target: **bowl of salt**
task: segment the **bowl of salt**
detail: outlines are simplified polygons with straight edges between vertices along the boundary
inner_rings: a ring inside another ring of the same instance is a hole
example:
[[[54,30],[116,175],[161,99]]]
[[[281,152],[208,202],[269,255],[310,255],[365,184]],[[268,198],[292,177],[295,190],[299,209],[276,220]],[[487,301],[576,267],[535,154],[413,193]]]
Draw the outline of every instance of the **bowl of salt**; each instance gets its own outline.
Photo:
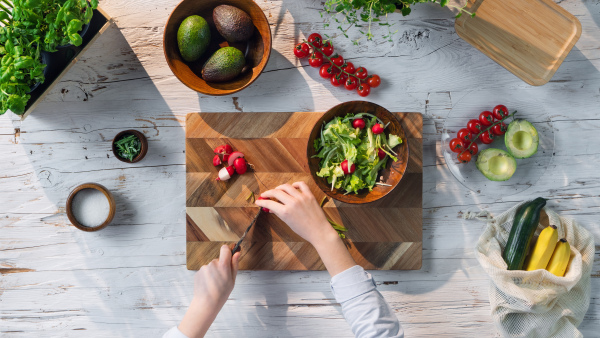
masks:
[[[66,210],[68,218],[73,225],[81,230],[90,232],[100,230],[106,227],[114,218],[116,207],[114,199],[112,195],[104,186],[94,183],[85,183],[75,188],[70,194],[67,200]]]

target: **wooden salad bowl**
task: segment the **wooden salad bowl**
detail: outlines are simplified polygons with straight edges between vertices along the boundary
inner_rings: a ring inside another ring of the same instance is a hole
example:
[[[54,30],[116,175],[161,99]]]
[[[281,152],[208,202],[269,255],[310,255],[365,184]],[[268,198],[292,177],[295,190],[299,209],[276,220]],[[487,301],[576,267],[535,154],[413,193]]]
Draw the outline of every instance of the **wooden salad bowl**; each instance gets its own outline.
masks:
[[[164,30],[163,43],[165,58],[173,74],[186,86],[200,93],[217,96],[235,93],[247,87],[257,79],[264,69],[270,57],[272,42],[270,27],[267,19],[261,8],[253,0],[183,0],[173,11],[169,17]],[[204,64],[218,49],[229,46],[236,47],[246,55],[246,62],[249,69],[231,81],[219,83],[208,83],[202,79],[201,72]],[[200,59],[194,62],[187,62],[182,59],[177,42],[177,32],[182,21],[190,15],[198,15],[204,18],[209,25],[211,32],[211,41],[207,50]],[[229,43],[217,32],[212,16],[213,8],[223,4],[234,6],[246,12],[251,18],[255,27],[254,34],[250,40],[242,43]]]
[[[407,167],[409,155],[409,150],[405,133],[399,120],[391,113],[386,109],[374,103],[363,101],[351,101],[337,105],[329,110],[317,121],[312,130],[308,141],[307,150],[308,165],[312,176],[319,188],[328,196],[341,202],[353,204],[362,204],[372,202],[382,198],[392,191],[399,183],[403,177]],[[389,124],[385,131],[386,134],[394,134],[400,137],[404,141],[393,149],[398,155],[398,161],[393,162],[389,158],[385,168],[384,167],[378,174],[384,178],[377,181],[387,185],[375,185],[372,191],[365,189],[360,190],[358,194],[351,193],[345,194],[344,190],[332,189],[325,178],[319,177],[315,174],[320,170],[319,163],[321,159],[314,157],[317,153],[314,147],[314,140],[320,136],[321,126],[327,123],[336,117],[343,117],[350,113],[356,114],[363,112],[371,113],[381,119],[385,124]]]

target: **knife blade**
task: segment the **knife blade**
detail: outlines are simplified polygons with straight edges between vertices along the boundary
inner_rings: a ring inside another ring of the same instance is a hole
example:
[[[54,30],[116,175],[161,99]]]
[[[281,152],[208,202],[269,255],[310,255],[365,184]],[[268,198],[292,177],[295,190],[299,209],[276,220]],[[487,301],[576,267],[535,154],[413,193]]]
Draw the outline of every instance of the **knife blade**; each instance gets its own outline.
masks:
[[[232,250],[232,255],[236,253],[240,248],[240,246],[242,242],[252,227],[256,222],[258,218],[261,215],[262,211],[262,207],[261,209],[260,207],[258,212],[250,224],[246,229],[239,241],[236,244]]]

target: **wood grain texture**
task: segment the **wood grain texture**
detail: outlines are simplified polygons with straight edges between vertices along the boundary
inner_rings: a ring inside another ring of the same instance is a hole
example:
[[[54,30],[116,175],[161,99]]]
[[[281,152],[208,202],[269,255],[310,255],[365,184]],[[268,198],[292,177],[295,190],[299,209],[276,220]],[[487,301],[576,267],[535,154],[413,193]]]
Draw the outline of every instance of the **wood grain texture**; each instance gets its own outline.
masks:
[[[351,40],[340,35],[334,26],[323,27],[322,0],[270,0],[257,2],[269,20],[273,36],[273,52],[263,74],[253,85],[229,98],[199,95],[179,82],[166,65],[161,43],[166,19],[180,0],[100,0],[100,4],[116,21],[78,61],[24,122],[9,114],[0,117],[0,285],[0,335],[4,338],[49,336],[74,337],[161,337],[167,329],[179,323],[193,296],[193,272],[185,267],[186,210],[185,124],[187,112],[244,112],[251,118],[254,112],[325,111],[340,102],[358,99],[356,93],[328,85],[305,60],[298,61],[291,48],[314,31],[332,36],[336,50],[350,61],[380,75],[383,83],[367,99],[394,111],[423,112],[423,267],[416,271],[371,271],[379,289],[400,321],[407,337],[499,337],[491,316],[488,299],[489,279],[475,258],[472,250],[485,224],[461,219],[462,212],[485,210],[497,215],[519,202],[541,196],[549,198],[548,204],[562,216],[572,217],[593,233],[597,244],[589,309],[579,327],[584,337],[595,337],[600,330],[600,225],[600,178],[598,174],[600,122],[598,118],[600,78],[600,1],[558,0],[559,5],[575,15],[582,23],[582,36],[549,83],[540,87],[530,87],[456,35],[454,14],[436,4],[417,4],[408,18],[394,13],[387,17],[397,31],[390,45],[382,37],[386,28],[376,27],[374,40],[354,47],[352,40],[362,36],[355,27],[348,31]],[[494,106],[498,92],[512,96],[512,101],[549,114],[557,131],[555,155],[546,175],[522,194],[495,199],[465,190],[448,171],[440,150],[440,132],[451,108],[472,95],[487,97]],[[324,271],[239,271],[234,290],[206,336],[217,337],[354,337],[330,291],[330,275]],[[101,232],[85,233],[70,226],[64,207],[68,194],[75,186],[93,179],[112,191],[118,206],[114,222]],[[149,152],[143,161],[132,165],[115,160],[110,145],[113,136],[126,128],[140,130],[149,138]]]
[[[529,84],[539,86],[547,83],[551,79],[579,38],[582,32],[581,24],[577,18],[550,0],[469,0],[466,10],[477,14],[474,18],[464,15],[457,19],[455,25],[457,34],[493,60]]]
[[[248,198],[251,193],[258,194],[282,184],[305,181],[319,201],[330,194],[328,187],[323,188],[311,173],[314,168],[307,167],[308,159],[307,147],[314,132],[313,126],[320,125],[324,118],[331,119],[331,113],[298,112],[294,113],[256,113],[248,120],[248,114],[237,113],[192,113],[187,115],[186,130],[186,215],[187,268],[195,271],[218,256],[220,245],[236,243],[259,210]],[[354,204],[330,198],[323,208],[328,217],[348,228],[346,244],[355,261],[367,269],[397,270],[420,269],[422,256],[422,115],[417,113],[395,113],[385,117],[385,121],[397,120],[399,124],[393,128],[411,150],[405,149],[401,162],[390,167],[397,175],[406,176],[394,189],[384,189],[367,204]],[[273,214],[262,214],[241,245],[242,252],[239,269],[244,270],[321,270],[325,268],[314,248],[295,233]],[[220,167],[212,165],[213,149],[221,144],[230,144],[234,150],[243,152],[247,161],[254,166],[253,170],[224,182],[214,180]],[[352,104],[359,109],[366,109],[366,103]],[[350,113],[347,106],[339,108]]]

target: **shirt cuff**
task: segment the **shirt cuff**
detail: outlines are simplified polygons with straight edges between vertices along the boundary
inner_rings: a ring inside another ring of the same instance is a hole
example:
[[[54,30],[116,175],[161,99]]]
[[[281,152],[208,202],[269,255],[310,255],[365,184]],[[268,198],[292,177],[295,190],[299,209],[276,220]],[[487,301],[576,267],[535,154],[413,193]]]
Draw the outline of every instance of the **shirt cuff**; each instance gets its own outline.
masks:
[[[376,285],[370,273],[366,272],[361,266],[356,265],[332,277],[330,285],[335,298],[338,303],[342,303],[371,291],[376,290]]]
[[[176,326],[172,328],[163,335],[163,338],[189,338],[179,330],[177,326]]]

